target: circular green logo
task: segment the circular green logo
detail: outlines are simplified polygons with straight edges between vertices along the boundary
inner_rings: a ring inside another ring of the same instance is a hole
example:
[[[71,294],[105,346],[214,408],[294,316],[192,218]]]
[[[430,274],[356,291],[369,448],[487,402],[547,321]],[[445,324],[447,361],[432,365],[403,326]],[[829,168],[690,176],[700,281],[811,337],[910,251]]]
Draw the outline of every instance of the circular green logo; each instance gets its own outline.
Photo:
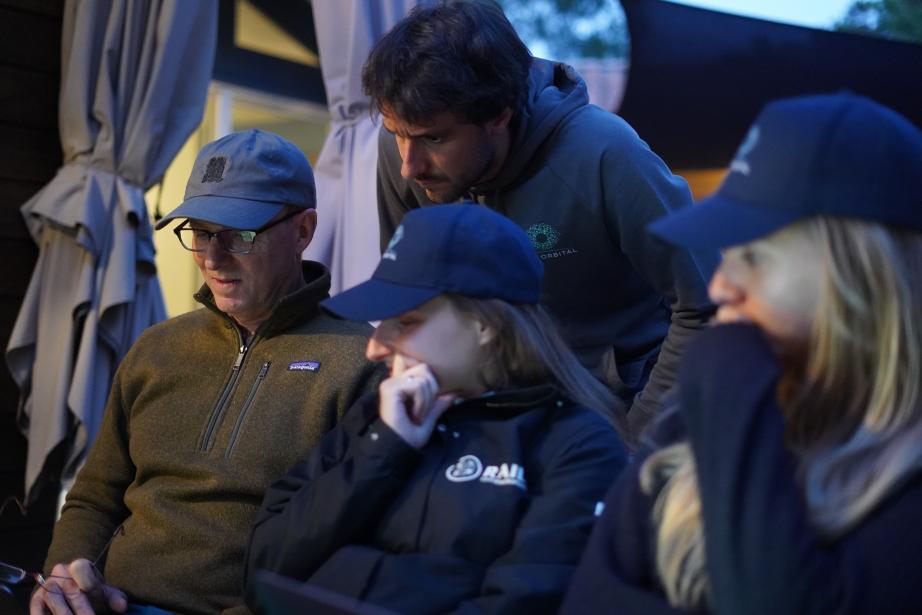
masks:
[[[531,226],[528,230],[528,234],[536,250],[541,251],[551,250],[557,243],[559,239],[559,234],[556,229],[549,225],[544,223],[539,223]]]

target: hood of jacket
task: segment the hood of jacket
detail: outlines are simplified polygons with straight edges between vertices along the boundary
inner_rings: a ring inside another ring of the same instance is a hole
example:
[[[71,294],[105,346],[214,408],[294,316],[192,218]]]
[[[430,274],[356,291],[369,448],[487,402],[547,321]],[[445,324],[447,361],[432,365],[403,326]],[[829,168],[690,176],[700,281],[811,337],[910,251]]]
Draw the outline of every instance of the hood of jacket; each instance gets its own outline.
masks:
[[[528,93],[524,105],[515,113],[510,124],[511,136],[510,149],[498,175],[489,181],[472,187],[473,194],[486,194],[515,184],[523,169],[558,127],[568,116],[589,103],[587,85],[571,66],[561,63],[535,58],[528,76]]]

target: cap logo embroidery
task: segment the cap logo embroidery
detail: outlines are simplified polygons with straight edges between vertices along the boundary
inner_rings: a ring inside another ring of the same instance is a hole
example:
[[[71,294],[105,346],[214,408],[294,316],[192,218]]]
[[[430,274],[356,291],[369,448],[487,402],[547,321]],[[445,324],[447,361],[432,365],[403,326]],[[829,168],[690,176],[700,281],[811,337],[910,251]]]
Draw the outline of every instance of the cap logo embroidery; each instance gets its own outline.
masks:
[[[760,131],[758,125],[752,126],[738,150],[730,166],[731,172],[735,171],[747,176],[751,173],[750,163],[745,159],[751,152],[758,143],[760,135]]]
[[[303,371],[318,372],[321,366],[320,361],[296,361],[289,364],[288,371]]]
[[[396,261],[397,259],[397,254],[395,248],[398,243],[403,239],[404,231],[402,224],[396,230],[385,251],[382,255],[382,259],[386,259]]]
[[[211,157],[208,161],[204,176],[201,181],[201,183],[214,183],[222,181],[227,159],[224,157]]]

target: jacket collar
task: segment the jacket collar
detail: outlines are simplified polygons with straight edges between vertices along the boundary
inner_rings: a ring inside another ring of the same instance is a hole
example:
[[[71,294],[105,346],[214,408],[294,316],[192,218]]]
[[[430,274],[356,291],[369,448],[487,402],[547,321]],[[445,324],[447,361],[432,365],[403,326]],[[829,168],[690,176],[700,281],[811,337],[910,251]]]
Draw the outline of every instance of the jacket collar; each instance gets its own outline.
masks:
[[[490,392],[475,398],[462,400],[456,403],[451,410],[452,415],[458,418],[470,415],[488,414],[497,416],[516,414],[534,409],[538,407],[547,407],[555,404],[562,405],[570,403],[564,393],[555,384],[544,384],[535,386],[519,388],[498,392]]]

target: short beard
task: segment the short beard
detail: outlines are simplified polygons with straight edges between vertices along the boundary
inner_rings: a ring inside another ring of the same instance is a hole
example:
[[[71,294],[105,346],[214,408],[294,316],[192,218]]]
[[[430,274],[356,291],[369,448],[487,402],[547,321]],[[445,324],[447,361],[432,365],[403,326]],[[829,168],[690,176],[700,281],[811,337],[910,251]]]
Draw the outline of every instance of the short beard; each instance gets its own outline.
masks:
[[[452,203],[469,196],[472,187],[478,184],[494,163],[496,152],[495,146],[486,134],[484,128],[484,138],[480,140],[474,154],[474,159],[478,164],[472,171],[460,177],[439,193],[435,193],[426,188],[427,198],[434,203]]]

